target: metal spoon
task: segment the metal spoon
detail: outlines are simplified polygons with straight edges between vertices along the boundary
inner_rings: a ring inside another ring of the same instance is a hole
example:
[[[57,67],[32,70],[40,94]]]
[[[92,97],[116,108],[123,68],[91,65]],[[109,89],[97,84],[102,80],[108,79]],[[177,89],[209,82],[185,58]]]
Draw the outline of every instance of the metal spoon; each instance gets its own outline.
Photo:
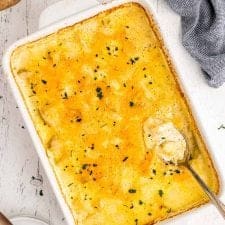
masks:
[[[13,225],[4,215],[0,212],[0,225]]]
[[[176,162],[171,161],[169,162],[177,165],[186,167],[191,173],[192,175],[196,180],[203,190],[207,195],[211,201],[218,210],[225,220],[225,206],[212,191],[206,184],[193,168],[191,166],[189,163],[190,157],[190,152],[187,146],[185,157],[183,161],[177,162]],[[161,159],[164,161],[165,161],[165,159]]]
[[[193,176],[197,181],[209,198],[214,205],[218,210],[223,217],[225,221],[225,207],[224,205],[219,199],[206,184],[202,179],[189,164],[190,163],[186,163],[186,168],[190,171]]]

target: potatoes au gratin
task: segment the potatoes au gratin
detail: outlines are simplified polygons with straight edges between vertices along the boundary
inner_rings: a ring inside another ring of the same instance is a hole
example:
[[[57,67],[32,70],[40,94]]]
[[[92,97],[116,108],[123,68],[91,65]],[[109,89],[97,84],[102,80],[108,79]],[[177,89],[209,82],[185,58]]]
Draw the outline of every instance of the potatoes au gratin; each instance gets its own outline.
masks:
[[[209,155],[196,126],[188,106],[176,80],[176,76],[165,51],[160,36],[152,19],[138,3],[127,3],[106,11],[86,20],[60,30],[50,35],[30,43],[25,44],[15,49],[11,56],[11,69],[31,117],[42,142],[61,189],[63,195],[74,217],[74,224],[83,225],[149,225],[161,220],[171,217],[207,202],[207,198],[189,172],[183,167],[163,162],[156,154],[157,144],[168,138],[177,139],[175,128],[184,135],[187,145],[191,152],[191,164],[213,191],[217,193],[219,188],[217,175]],[[149,143],[144,140],[152,137]],[[147,128],[149,137],[144,133]],[[172,134],[167,131],[172,128]],[[181,148],[184,143],[181,139]]]

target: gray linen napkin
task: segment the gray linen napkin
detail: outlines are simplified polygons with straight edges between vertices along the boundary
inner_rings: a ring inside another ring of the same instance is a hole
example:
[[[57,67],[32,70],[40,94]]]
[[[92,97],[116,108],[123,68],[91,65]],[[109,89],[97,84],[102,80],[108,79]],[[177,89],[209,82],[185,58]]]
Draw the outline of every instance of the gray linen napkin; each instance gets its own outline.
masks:
[[[225,81],[225,0],[167,0],[172,9],[176,12],[181,16],[182,28],[182,42],[184,46],[193,57],[199,62],[202,69],[204,71],[205,77],[209,85],[213,87],[218,87],[222,85]]]

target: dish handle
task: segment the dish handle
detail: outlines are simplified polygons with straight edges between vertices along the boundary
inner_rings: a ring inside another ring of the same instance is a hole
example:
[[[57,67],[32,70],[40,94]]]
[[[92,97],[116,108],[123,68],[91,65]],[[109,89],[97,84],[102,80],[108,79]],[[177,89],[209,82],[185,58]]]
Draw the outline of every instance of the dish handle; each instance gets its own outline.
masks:
[[[108,3],[106,2],[110,2],[113,0],[63,0],[51,5],[45,9],[44,10],[41,14],[39,20],[39,29],[41,29],[54,23],[71,15],[76,14],[83,11],[91,8],[98,5]]]

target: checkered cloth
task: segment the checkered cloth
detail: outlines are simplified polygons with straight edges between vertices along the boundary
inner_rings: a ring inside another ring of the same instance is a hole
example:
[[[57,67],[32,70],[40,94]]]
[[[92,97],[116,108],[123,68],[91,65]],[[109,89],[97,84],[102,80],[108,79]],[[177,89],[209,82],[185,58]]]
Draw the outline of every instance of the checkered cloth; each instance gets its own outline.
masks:
[[[222,85],[225,81],[225,0],[167,0],[172,9],[181,16],[182,26],[182,42],[184,46],[187,50],[199,63],[203,71],[204,71],[205,77],[209,85],[213,87],[218,87]]]

